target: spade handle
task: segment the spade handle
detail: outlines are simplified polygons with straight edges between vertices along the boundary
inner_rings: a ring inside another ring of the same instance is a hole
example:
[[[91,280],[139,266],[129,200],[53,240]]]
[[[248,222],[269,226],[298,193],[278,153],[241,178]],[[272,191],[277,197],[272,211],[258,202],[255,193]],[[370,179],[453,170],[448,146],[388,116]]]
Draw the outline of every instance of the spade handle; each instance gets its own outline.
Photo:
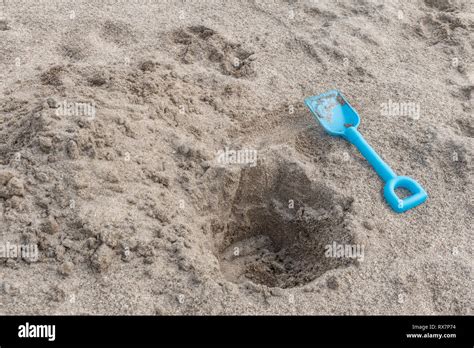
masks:
[[[386,182],[395,177],[396,175],[387,163],[386,164],[383,160],[367,142],[355,127],[347,127],[344,133],[344,137],[351,143],[356,146],[363,156],[372,166],[380,177]]]
[[[385,182],[384,195],[387,201],[394,211],[401,213],[419,205],[427,199],[428,195],[421,185],[413,179],[405,176],[397,176],[389,166],[382,159],[375,151],[365,140],[361,134],[357,131],[356,127],[351,126],[345,129],[343,136],[351,143],[356,146],[366,160],[370,163],[377,173]],[[402,199],[398,197],[395,191],[398,188],[404,188],[410,191],[411,195]]]

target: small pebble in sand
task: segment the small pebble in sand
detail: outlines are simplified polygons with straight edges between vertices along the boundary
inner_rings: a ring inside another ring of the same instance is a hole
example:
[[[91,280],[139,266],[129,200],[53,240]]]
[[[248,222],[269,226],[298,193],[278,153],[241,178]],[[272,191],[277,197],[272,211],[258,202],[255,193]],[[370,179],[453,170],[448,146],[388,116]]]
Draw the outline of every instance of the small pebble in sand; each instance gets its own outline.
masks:
[[[64,246],[58,244],[58,245],[55,246],[54,251],[55,257],[57,261],[63,262],[64,260],[64,255],[65,257],[66,250]]]
[[[209,161],[202,161],[200,164],[203,169],[206,170],[210,168],[210,166],[211,166]]]
[[[118,242],[117,237],[113,232],[105,230],[107,231],[104,231],[100,232],[99,237],[100,241],[108,246],[113,248],[117,246]]]
[[[189,146],[185,145],[186,144],[182,144],[180,145],[179,145],[177,149],[180,154],[184,155],[188,155],[190,152],[190,150]]]
[[[79,156],[79,151],[77,143],[73,140],[70,140],[67,145],[66,149],[68,154],[71,159],[77,159]]]
[[[405,297],[406,297],[404,293],[400,293],[399,295],[398,293],[397,301],[399,304],[403,304],[405,301]]]
[[[5,266],[12,269],[18,269],[19,267],[19,266],[16,260],[9,258],[11,259],[7,259],[6,263],[5,261]]]
[[[97,271],[101,273],[107,271],[109,268],[112,262],[113,256],[114,253],[112,249],[107,246],[106,244],[102,244],[97,250],[94,254],[91,259],[92,265]]]
[[[90,249],[96,249],[98,247],[99,241],[95,238],[93,237],[91,237],[87,239],[85,243],[85,246]]]
[[[59,225],[56,221],[54,217],[50,215],[43,224],[43,232],[53,235],[59,232]]]
[[[104,85],[107,83],[107,79],[103,76],[100,74],[94,74],[94,75],[88,78],[88,83],[92,86],[99,87]]]
[[[372,222],[370,221],[366,220],[363,222],[363,226],[368,230],[373,230],[374,228],[374,226]]]
[[[20,290],[19,291],[19,287],[12,283],[8,282],[4,282],[3,285],[3,289],[5,293],[11,296],[15,296],[19,294]]]
[[[14,174],[12,172],[8,171],[0,171],[0,185],[6,185],[10,179],[14,177]]]
[[[19,178],[13,177],[8,183],[6,188],[9,196],[24,196],[25,191],[24,189],[24,185],[23,183]]]
[[[67,238],[62,241],[62,244],[65,248],[72,249],[74,248],[74,243],[71,239]]]
[[[143,71],[144,72],[151,72],[155,71],[155,64],[154,62],[150,60],[146,60],[140,64],[139,69]]]
[[[10,29],[10,28],[7,21],[5,20],[0,20],[0,31],[5,31]]]
[[[279,288],[271,288],[270,290],[270,294],[273,296],[280,297],[284,296],[285,293],[283,289]]]
[[[46,153],[48,153],[51,151],[52,147],[52,139],[48,137],[39,137],[39,146],[42,151]]]
[[[157,315],[165,315],[166,313],[166,312],[163,308],[163,307],[159,305],[155,305],[154,308],[154,314]]]
[[[46,101],[47,103],[50,108],[57,108],[58,106],[58,105],[55,99],[50,97],[49,99],[48,97]]]
[[[338,289],[339,285],[337,280],[336,277],[332,276],[327,279],[327,284],[328,288],[334,290]]]
[[[63,263],[60,266],[58,270],[61,275],[66,276],[70,276],[72,273],[74,266],[73,262],[67,261]]]
[[[131,259],[132,255],[129,247],[127,246],[125,246],[122,251],[121,259],[125,262],[129,262]]]
[[[155,260],[154,261],[154,257],[145,257],[144,259],[144,263],[147,264],[153,264]]]
[[[154,231],[155,233],[155,237],[158,238],[162,238],[163,236],[163,228],[161,227],[157,227],[157,229],[156,227]]]
[[[51,301],[57,302],[61,302],[65,301],[66,297],[66,293],[63,289],[56,285],[55,285],[51,287],[48,292],[48,296]]]
[[[21,211],[23,206],[23,199],[17,196],[12,196],[8,203],[9,203],[9,207],[10,206],[14,209]]]

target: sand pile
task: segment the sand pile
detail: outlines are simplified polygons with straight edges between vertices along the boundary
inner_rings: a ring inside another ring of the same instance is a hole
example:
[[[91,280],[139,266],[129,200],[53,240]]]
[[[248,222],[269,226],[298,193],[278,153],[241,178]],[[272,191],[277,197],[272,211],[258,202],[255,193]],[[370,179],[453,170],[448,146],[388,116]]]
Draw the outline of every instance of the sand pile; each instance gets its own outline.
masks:
[[[472,250],[469,241],[472,218],[472,92],[474,88],[473,39],[472,2],[427,0],[408,5],[396,1],[330,2],[202,2],[175,4],[146,1],[136,4],[94,1],[21,3],[7,2],[0,28],[0,64],[4,72],[0,105],[0,242],[39,246],[38,258],[0,258],[0,298],[2,313],[211,314],[223,313],[332,314],[464,314],[469,312]],[[362,116],[360,131],[398,174],[412,176],[425,187],[430,197],[427,203],[400,216],[392,212],[381,196],[382,181],[349,143],[326,135],[303,106],[304,97],[339,88]],[[364,252],[358,257],[327,257],[328,246],[354,245]],[[406,116],[390,107],[412,102],[420,111]],[[389,113],[380,112],[387,103]]]

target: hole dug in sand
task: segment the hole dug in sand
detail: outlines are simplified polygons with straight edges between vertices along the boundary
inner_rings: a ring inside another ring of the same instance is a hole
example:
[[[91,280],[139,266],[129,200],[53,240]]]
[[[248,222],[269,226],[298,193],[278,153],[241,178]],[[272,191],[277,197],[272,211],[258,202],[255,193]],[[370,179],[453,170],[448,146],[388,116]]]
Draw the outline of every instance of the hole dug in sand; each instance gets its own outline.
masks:
[[[289,288],[306,284],[329,270],[346,266],[354,262],[354,259],[326,257],[326,245],[341,244],[353,244],[353,236],[347,227],[347,218],[352,200],[341,197],[323,184],[309,180],[303,165],[286,160],[260,164],[255,167],[242,169],[239,185],[235,197],[229,221],[223,231],[217,232],[220,267],[222,273],[227,280],[238,283],[248,280],[271,287]]]

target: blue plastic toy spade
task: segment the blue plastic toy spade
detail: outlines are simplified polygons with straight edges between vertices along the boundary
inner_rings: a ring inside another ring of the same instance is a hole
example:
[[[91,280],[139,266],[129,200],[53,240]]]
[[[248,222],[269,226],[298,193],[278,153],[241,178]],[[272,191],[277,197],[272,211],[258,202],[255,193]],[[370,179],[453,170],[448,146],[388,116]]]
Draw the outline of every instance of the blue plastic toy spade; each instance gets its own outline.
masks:
[[[385,181],[384,195],[388,203],[394,211],[399,213],[404,212],[421,204],[427,199],[428,195],[421,185],[411,178],[404,176],[397,176],[393,171],[364,139],[357,129],[360,122],[359,116],[339,91],[335,90],[331,90],[323,94],[306,98],[305,103],[315,117],[329,134],[335,136],[341,136],[357,147],[366,160],[370,163],[377,173]],[[411,195],[402,199],[398,197],[395,191],[398,188],[403,188],[409,190]]]

